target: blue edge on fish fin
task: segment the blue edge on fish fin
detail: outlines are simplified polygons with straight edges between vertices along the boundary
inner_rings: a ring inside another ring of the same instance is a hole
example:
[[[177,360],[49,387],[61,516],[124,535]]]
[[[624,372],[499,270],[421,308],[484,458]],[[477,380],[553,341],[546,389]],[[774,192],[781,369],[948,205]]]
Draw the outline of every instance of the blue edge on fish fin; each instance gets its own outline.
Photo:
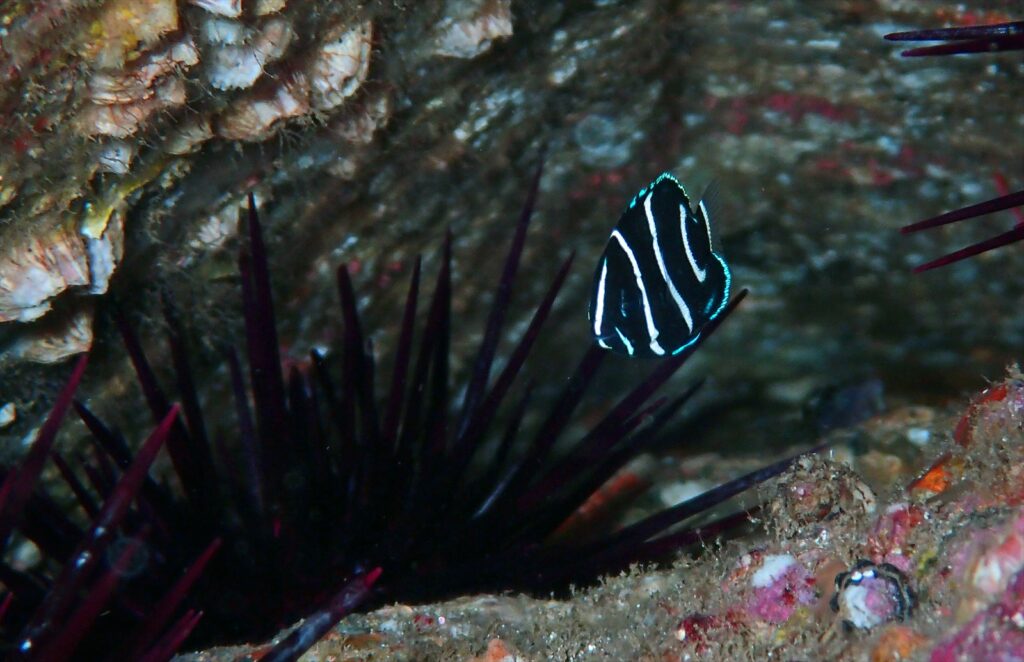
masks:
[[[723,299],[717,310],[709,316],[709,322],[718,317],[728,304],[731,287],[731,271],[724,258],[714,251],[712,251],[712,255],[720,262],[723,268],[725,281],[725,285],[723,289]]]
[[[702,331],[696,334],[696,335],[683,345],[672,351],[671,355],[675,356],[679,354],[695,343],[701,337]]]

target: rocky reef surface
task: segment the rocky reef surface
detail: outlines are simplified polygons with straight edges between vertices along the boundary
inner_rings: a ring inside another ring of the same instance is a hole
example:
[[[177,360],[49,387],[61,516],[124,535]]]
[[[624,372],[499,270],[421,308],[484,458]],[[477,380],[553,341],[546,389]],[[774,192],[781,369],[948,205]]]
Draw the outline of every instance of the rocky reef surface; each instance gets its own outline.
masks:
[[[761,490],[758,532],[730,542],[709,542],[699,555],[686,557],[667,570],[632,571],[565,600],[544,600],[518,596],[469,596],[442,603],[391,606],[345,619],[301,660],[458,660],[469,662],[624,659],[647,660],[805,659],[954,662],[964,660],[1015,660],[1024,646],[1024,380],[1017,370],[979,394],[959,411],[907,406],[831,436],[831,454],[807,458]],[[666,467],[683,483],[721,480],[759,462],[756,458],[707,457],[666,464],[661,473],[666,486]],[[224,662],[258,658],[267,645],[222,648],[177,656],[180,662]]]

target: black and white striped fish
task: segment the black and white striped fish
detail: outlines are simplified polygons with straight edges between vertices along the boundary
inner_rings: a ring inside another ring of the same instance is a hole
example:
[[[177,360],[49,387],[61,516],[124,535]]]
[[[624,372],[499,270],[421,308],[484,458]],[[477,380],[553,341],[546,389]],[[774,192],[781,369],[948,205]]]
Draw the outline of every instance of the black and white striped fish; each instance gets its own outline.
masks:
[[[670,173],[664,173],[637,194],[623,213],[613,231],[596,270],[589,312],[592,334],[600,346],[629,356],[652,357],[678,354],[697,340],[703,327],[721,313],[728,301],[731,278],[730,271],[723,257],[713,249],[710,214],[705,199],[700,200],[695,213],[681,184]]]

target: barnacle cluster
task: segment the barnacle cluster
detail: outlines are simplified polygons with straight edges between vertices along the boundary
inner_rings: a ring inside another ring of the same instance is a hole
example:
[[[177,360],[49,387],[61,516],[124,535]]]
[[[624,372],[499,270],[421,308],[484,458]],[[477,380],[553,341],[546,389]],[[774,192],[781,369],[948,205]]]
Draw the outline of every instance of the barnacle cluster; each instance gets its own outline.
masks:
[[[326,122],[359,93],[371,70],[374,14],[350,4],[325,8],[314,21],[306,20],[303,6],[290,7],[286,0],[178,3],[170,0],[111,0],[98,4],[73,1],[46,7],[17,2],[3,9],[0,63],[3,78],[0,182],[0,322],[31,322],[47,315],[58,298],[63,302],[45,324],[10,330],[17,345],[7,360],[57,362],[91,347],[93,304],[65,292],[102,294],[123,257],[124,224],[131,204],[148,185],[168,185],[187,174],[205,146],[266,141],[291,120]],[[370,134],[383,122],[379,100],[372,103]],[[337,121],[351,124],[360,114],[352,109]],[[86,335],[74,332],[78,318],[85,319]]]

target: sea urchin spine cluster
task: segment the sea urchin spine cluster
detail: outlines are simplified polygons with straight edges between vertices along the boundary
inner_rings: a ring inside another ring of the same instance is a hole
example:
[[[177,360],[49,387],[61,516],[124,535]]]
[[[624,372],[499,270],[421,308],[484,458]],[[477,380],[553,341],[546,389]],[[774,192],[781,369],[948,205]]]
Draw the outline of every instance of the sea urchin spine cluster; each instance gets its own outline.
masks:
[[[301,618],[306,618],[262,660],[295,659],[348,612],[387,600],[422,600],[470,590],[554,590],[636,562],[652,560],[748,520],[743,510],[697,528],[675,526],[784,470],[792,459],[780,461],[621,529],[574,542],[551,538],[560,525],[629,459],[661,442],[656,435],[696,388],[668,402],[650,398],[714,332],[747,293],[742,291],[691,347],[663,361],[578,441],[561,443],[574,412],[607,354],[595,346],[587,350],[529,439],[524,439],[532,388],[516,383],[572,264],[571,254],[563,263],[497,376],[491,374],[539,185],[539,168],[518,223],[463,398],[456,402],[449,384],[452,237],[448,234],[425,324],[416,332],[421,262],[416,261],[400,324],[391,380],[383,400],[378,402],[376,360],[367,343],[348,270],[337,271],[344,327],[339,380],[332,376],[331,359],[313,352],[309,365],[282,373],[267,257],[252,197],[239,258],[249,374],[233,350],[224,349],[237,421],[226,432],[209,435],[189,359],[188,341],[172,305],[166,304],[169,349],[181,405],[170,404],[129,324],[118,322],[156,428],[135,454],[120,435],[79,402],[73,405],[91,433],[91,452],[75,459],[84,479],[52,448],[61,420],[71,404],[87,360],[81,359],[21,466],[6,470],[0,497],[0,537],[6,548],[0,576],[7,589],[0,619],[6,651],[25,659],[166,659],[187,639],[194,646],[264,637]],[[36,483],[50,455],[87,521],[65,512]],[[146,475],[161,447],[168,450],[181,492]],[[33,568],[16,567],[8,541],[32,540],[44,559]],[[515,404],[502,406],[516,389]]]
[[[887,34],[885,38],[892,41],[945,41],[940,44],[910,49],[901,54],[906,57],[913,57],[996,52],[1012,50],[1024,50],[1024,20],[1004,23],[928,30],[919,30]],[[996,181],[1001,193],[998,197],[917,222],[900,228],[902,233],[907,234],[986,215],[1024,205],[1024,190],[1010,193],[1002,175],[996,175]],[[916,273],[947,265],[1024,239],[1024,215],[1015,209],[1017,222],[1013,228],[996,236],[940,257],[914,268]]]

